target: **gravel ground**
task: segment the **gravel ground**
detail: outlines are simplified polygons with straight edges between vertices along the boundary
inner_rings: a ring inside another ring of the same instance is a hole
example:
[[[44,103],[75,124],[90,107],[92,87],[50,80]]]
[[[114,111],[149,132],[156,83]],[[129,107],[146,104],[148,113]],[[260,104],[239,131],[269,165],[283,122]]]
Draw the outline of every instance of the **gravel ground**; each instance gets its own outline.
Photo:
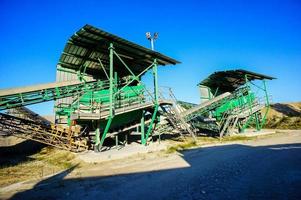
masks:
[[[257,140],[228,145],[198,148],[176,154],[156,156],[147,156],[142,159],[131,159],[92,165],[78,169],[66,171],[38,182],[20,184],[7,190],[1,190],[0,198],[25,199],[140,199],[255,199],[301,199],[301,130]]]

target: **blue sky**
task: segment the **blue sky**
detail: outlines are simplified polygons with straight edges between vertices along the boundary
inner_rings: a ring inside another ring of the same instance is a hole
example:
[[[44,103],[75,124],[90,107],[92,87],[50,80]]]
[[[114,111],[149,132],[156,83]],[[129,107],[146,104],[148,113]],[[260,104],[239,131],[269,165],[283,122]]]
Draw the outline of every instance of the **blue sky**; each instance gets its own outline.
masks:
[[[172,87],[178,99],[198,103],[199,95],[196,84],[214,71],[241,68],[277,77],[277,80],[269,81],[268,86],[274,102],[289,102],[301,100],[301,1],[293,0],[275,1],[216,1],[212,0],[202,1],[117,1],[28,1],[0,0],[0,30],[0,88],[22,86],[55,81],[55,67],[67,39],[72,34],[87,23],[108,31],[144,46],[149,47],[149,43],[145,38],[145,31],[159,32],[159,39],[156,44],[156,50],[179,60],[182,64],[159,69],[159,84]],[[52,102],[30,107],[42,114],[52,113]],[[150,73],[143,79],[150,83]]]

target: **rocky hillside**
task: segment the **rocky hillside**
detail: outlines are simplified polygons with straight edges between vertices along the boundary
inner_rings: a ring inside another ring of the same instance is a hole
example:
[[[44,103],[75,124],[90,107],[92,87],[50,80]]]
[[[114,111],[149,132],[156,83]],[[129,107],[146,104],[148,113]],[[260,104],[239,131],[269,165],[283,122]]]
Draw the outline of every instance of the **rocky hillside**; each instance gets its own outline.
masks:
[[[266,128],[290,129],[301,129],[301,102],[295,102],[293,103],[280,103],[272,104],[267,117],[267,121]]]

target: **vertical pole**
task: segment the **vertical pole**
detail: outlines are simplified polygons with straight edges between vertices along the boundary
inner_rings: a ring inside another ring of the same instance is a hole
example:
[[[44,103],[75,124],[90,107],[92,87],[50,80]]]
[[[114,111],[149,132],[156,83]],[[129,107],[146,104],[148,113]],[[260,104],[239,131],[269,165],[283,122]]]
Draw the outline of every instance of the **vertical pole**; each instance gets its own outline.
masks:
[[[95,146],[95,151],[99,150],[98,149],[98,147],[100,143],[100,133],[99,124],[97,124],[97,127],[95,131],[95,140],[94,138]]]
[[[249,123],[253,118],[252,109],[252,105],[250,93],[251,88],[250,85],[247,75],[245,75],[245,80],[248,88],[247,101],[248,105],[249,103],[250,112],[251,116],[246,122],[242,128],[242,132],[244,132],[247,127],[249,124]]]
[[[153,126],[156,119],[156,117],[158,110],[158,105],[155,105],[155,107],[152,117],[151,121],[146,134],[144,138],[144,142],[143,145],[146,145],[147,143],[148,138],[150,134],[153,129]]]
[[[258,113],[255,113],[255,119],[256,127],[256,131],[259,131],[260,129],[260,125]]]
[[[263,85],[265,94],[266,102],[266,111],[263,117],[262,121],[260,125],[260,129],[262,128],[266,121],[266,118],[270,108],[270,103],[267,91],[266,84],[265,80],[261,80],[263,81]]]
[[[113,69],[113,54],[114,50],[113,45],[114,44],[110,43],[109,52],[110,50],[110,69],[109,73],[110,83],[109,89],[110,95],[110,100],[109,98],[110,103],[110,107],[109,114],[111,118],[113,115],[113,103],[114,105],[113,99],[114,81],[113,72],[114,74]]]
[[[116,134],[115,139],[115,145],[117,149],[118,146],[118,134]]]
[[[117,86],[118,88],[118,79],[117,72],[114,72],[114,77],[113,86],[114,84],[113,91],[113,95],[112,99],[115,100],[114,103],[114,108],[119,107],[121,106],[119,105],[120,103],[116,105],[116,102],[119,102],[117,101],[115,101],[119,98],[117,94],[116,96],[116,93],[118,89]]]
[[[115,91],[113,92],[116,92],[118,84],[118,76],[117,72],[114,72],[114,84],[115,88],[114,86]]]
[[[268,107],[270,104],[267,91],[266,84],[265,80],[263,80],[264,89],[267,103]]]
[[[249,96],[247,96],[250,109],[250,110],[252,114],[252,108],[251,101],[250,92],[251,88],[248,80],[247,75],[245,75],[245,79],[248,89],[248,94],[247,95]]]
[[[152,38],[150,39],[151,43],[151,48],[154,52],[154,38]]]
[[[145,124],[144,114],[145,116],[145,112],[143,109],[141,119],[141,144],[144,144],[145,136],[145,129],[144,124],[145,126],[144,122]]]
[[[114,109],[113,111],[114,105],[114,101],[113,97],[114,95],[114,91],[115,85],[114,87],[115,80],[114,82],[113,59],[113,51],[114,53],[113,43],[110,43],[109,52],[110,63],[109,64],[110,68],[109,75],[109,115],[107,123],[104,131],[101,138],[100,142],[98,146],[98,151],[101,148],[106,137],[107,133],[109,130],[112,120],[114,116]]]
[[[155,102],[157,106],[158,104],[158,89],[159,91],[158,86],[158,79],[157,64],[157,59],[154,59],[153,71],[154,81],[154,90]]]
[[[153,125],[156,119],[159,106],[159,100],[158,93],[159,95],[158,82],[157,65],[157,59],[154,59],[153,69],[154,87],[154,96],[155,100],[154,105],[154,111],[152,116],[151,121],[146,134],[144,138],[143,145],[146,145],[147,143],[148,138],[150,134],[153,129]]]

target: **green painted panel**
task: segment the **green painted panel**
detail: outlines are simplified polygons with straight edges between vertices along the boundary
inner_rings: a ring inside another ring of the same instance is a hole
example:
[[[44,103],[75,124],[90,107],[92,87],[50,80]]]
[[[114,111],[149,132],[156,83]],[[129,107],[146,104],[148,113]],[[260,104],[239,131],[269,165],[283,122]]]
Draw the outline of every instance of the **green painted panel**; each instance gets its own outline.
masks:
[[[110,131],[116,129],[121,128],[128,125],[136,122],[140,122],[140,119],[142,114],[142,110],[137,110],[139,111],[135,111],[118,115],[114,117],[110,127]],[[100,126],[104,129],[107,122],[107,120],[104,120],[100,122]]]
[[[61,116],[65,116],[69,119],[70,119],[71,113],[78,109],[79,104],[80,105],[84,105],[88,107],[95,104],[95,102],[99,104],[101,103],[103,105],[109,104],[109,90],[105,89],[104,90],[96,91],[88,91],[81,96],[78,103],[78,101],[75,101],[71,106],[67,105],[63,107],[59,108],[56,109],[56,115]],[[119,107],[125,104],[120,103],[126,101],[128,106],[131,102],[137,102],[137,99],[143,100],[144,86],[142,85],[138,85],[136,86],[128,86],[123,89],[116,98],[115,103],[115,107]],[[139,116],[139,121],[141,116],[140,110],[138,113],[131,113],[130,115],[119,115],[114,117],[111,127],[115,128],[124,124],[122,123],[131,123],[131,121],[135,121],[136,119],[136,114]],[[106,121],[105,121],[101,123],[106,123]]]
[[[255,95],[254,93],[250,93],[247,95],[245,95],[232,100],[228,101],[221,106],[216,109],[214,114],[217,119],[219,119],[221,118],[223,113],[229,110],[231,110],[237,107],[247,105],[255,100]]]
[[[129,86],[124,88],[120,94],[120,97],[118,97],[124,99],[127,98],[136,97],[143,94],[144,90],[144,86],[142,85],[138,85],[136,86]]]
[[[107,88],[106,90],[96,91],[89,91],[84,94],[80,99],[80,103],[86,105],[90,105],[92,101],[93,102],[98,102],[96,103],[105,102],[109,102],[109,91]]]

